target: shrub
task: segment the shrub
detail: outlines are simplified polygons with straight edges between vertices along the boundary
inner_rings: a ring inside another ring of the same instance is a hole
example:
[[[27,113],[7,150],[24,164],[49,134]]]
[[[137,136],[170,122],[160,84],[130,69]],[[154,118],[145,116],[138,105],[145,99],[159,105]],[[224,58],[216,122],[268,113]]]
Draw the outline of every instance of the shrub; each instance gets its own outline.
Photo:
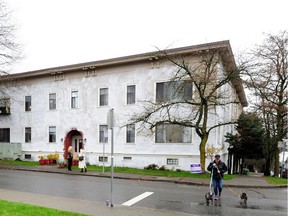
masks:
[[[245,168],[243,168],[242,174],[245,175],[249,175],[249,169]]]
[[[159,166],[155,164],[151,164],[145,167],[144,168],[144,169],[149,170],[156,170],[160,167]]]
[[[168,170],[169,169],[165,169],[167,168],[163,165],[158,169],[162,171]]]

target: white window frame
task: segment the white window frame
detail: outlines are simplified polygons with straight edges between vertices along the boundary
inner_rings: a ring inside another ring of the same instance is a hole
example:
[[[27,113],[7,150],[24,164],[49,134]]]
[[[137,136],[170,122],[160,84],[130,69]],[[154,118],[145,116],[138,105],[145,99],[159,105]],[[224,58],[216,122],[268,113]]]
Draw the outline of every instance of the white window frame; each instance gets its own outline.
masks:
[[[50,93],[49,96],[49,110],[56,110],[57,106],[56,101],[56,97],[57,97],[56,93]],[[50,97],[52,96],[55,96],[55,98]]]
[[[135,133],[135,124],[130,124],[126,126],[126,143],[135,143],[136,134]]]
[[[25,143],[31,143],[32,135],[32,131],[31,127],[25,127],[24,129],[25,137],[24,135]],[[30,128],[30,132],[29,130]]]
[[[155,135],[155,143],[191,143],[192,141],[192,128],[188,127],[184,127],[179,125],[175,125],[166,123],[162,124],[160,124],[156,126]]]
[[[99,143],[108,143],[108,125],[99,125]]]
[[[75,109],[79,108],[79,92],[75,90],[76,91],[71,91],[71,109]]]
[[[126,96],[126,104],[128,105],[135,104],[136,100],[136,85],[128,85],[126,91],[127,91]]]
[[[108,106],[109,102],[109,88],[105,87],[106,88],[100,88],[99,91],[99,106]]]
[[[48,142],[51,143],[55,143],[57,139],[56,140],[57,136],[57,133],[56,126],[49,126],[48,133]],[[50,136],[52,138],[50,141]],[[53,138],[54,136],[54,140]]]
[[[171,101],[182,101],[191,100],[193,95],[192,96],[193,87],[191,82],[183,81],[171,81],[167,82],[157,82],[156,85],[156,97],[155,101],[158,102],[162,102],[170,100]]]

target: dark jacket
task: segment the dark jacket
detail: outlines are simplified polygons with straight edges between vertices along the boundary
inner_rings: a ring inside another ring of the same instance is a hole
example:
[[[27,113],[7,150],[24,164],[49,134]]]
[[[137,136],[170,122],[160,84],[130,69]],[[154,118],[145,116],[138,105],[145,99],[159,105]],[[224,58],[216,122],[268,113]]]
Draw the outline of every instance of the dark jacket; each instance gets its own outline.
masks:
[[[219,179],[223,178],[225,171],[226,173],[228,169],[225,163],[220,160],[217,165],[215,160],[209,164],[207,168],[208,171],[212,171],[213,168],[213,179]],[[213,164],[216,163],[216,167],[213,167]],[[218,169],[221,172],[219,173],[218,174]]]

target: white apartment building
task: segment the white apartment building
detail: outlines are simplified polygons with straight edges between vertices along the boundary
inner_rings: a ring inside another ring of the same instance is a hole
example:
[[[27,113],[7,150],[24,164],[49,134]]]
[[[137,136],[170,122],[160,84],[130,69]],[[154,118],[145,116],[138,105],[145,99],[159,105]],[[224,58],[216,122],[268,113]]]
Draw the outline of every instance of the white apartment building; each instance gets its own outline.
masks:
[[[20,159],[24,160],[37,161],[39,155],[45,155],[59,153],[61,161],[65,159],[68,146],[72,145],[75,153],[79,152],[81,148],[85,149],[88,163],[94,165],[102,165],[103,161],[106,166],[110,166],[111,158],[111,132],[107,124],[107,116],[112,107],[114,111],[114,128],[113,132],[114,156],[114,165],[118,166],[142,168],[150,164],[164,165],[168,168],[190,170],[190,163],[199,163],[199,138],[192,128],[186,128],[186,135],[178,134],[169,137],[169,130],[164,133],[153,133],[144,130],[138,131],[139,124],[126,125],[133,113],[141,111],[143,100],[156,100],[157,93],[165,83],[170,81],[174,66],[155,57],[155,53],[146,53],[136,55],[78,64],[21,73],[9,75],[9,79],[2,76],[0,84],[0,142],[9,143],[22,143],[22,154]],[[225,72],[226,65],[234,66],[235,64],[229,41],[211,43],[167,50],[167,53],[173,53],[192,56],[196,52],[208,51],[212,49],[220,49],[226,53],[219,65],[219,72]],[[240,104],[231,104],[225,111],[217,109],[217,118],[236,119],[247,104],[242,83],[234,83],[228,87]],[[208,143],[216,147],[224,147],[222,154],[225,162],[226,158],[228,145],[225,141],[224,135],[233,130],[233,125],[218,128],[210,135]],[[216,119],[209,119],[210,123]],[[211,159],[207,158],[207,162]]]

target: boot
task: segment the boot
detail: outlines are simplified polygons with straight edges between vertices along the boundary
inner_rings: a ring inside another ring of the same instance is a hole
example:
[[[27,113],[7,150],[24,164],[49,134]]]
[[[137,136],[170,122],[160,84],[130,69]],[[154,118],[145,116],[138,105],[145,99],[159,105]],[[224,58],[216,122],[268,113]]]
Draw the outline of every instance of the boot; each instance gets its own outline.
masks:
[[[85,166],[85,172],[87,172],[87,168]]]
[[[83,172],[83,168],[82,167],[81,172]]]

